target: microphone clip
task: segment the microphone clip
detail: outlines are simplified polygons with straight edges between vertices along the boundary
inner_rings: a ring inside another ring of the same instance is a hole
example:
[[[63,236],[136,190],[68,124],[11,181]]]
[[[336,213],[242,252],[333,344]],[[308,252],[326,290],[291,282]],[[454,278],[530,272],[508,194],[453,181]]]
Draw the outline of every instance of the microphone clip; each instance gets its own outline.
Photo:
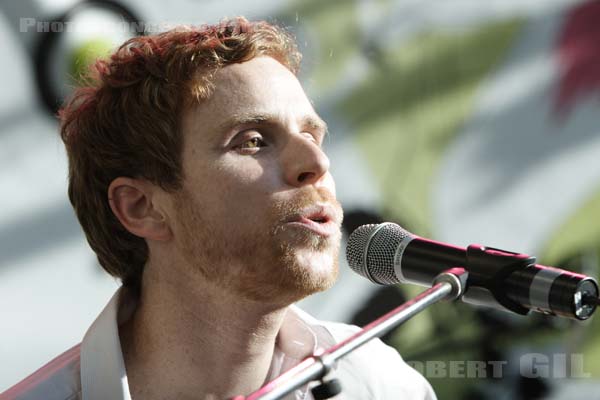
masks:
[[[468,303],[487,306],[502,310],[509,310],[521,315],[526,315],[530,310],[507,296],[504,284],[513,273],[535,265],[536,261],[535,257],[524,254],[474,244],[467,247],[466,253],[467,257],[466,268],[469,272],[466,293],[462,296],[462,300]]]

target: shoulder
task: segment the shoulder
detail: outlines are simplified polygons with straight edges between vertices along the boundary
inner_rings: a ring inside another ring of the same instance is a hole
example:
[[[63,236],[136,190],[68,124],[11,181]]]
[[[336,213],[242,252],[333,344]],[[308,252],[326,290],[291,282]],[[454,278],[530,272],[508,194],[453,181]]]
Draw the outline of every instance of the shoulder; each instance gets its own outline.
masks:
[[[352,394],[352,398],[379,400],[398,399],[435,399],[436,397],[431,386],[422,375],[412,368],[402,359],[397,350],[385,344],[376,337],[338,361],[338,376],[343,388],[343,393]],[[327,322],[320,322],[331,334],[336,342],[340,342],[360,331],[359,327],[339,323]]]
[[[73,400],[81,398],[80,367],[80,345],[78,344],[60,355],[5,392],[0,394],[0,400]]]

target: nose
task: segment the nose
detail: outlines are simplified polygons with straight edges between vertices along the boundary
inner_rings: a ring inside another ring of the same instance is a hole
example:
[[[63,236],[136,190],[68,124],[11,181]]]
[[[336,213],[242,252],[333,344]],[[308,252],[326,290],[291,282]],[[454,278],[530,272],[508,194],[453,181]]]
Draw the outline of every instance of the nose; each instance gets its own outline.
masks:
[[[288,141],[285,148],[282,161],[284,169],[285,179],[288,184],[292,186],[298,187],[315,184],[321,180],[328,171],[330,166],[330,161],[320,146],[310,138],[300,135],[294,135],[296,136]]]

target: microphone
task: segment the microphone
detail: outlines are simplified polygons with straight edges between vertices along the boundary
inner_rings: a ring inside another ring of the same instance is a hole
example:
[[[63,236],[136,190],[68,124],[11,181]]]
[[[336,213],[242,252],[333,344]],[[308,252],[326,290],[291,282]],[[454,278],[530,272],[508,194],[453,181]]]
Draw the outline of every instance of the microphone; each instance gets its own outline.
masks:
[[[597,282],[592,278],[578,273],[536,264],[536,258],[528,255],[475,244],[463,248],[423,238],[408,232],[395,223],[360,225],[349,237],[346,252],[348,264],[355,272],[377,284],[388,285],[400,283],[411,283],[430,287],[439,274],[451,268],[462,267],[468,272],[466,290],[461,299],[468,303],[492,307],[525,315],[531,310],[546,314],[584,320],[591,316],[599,303]]]

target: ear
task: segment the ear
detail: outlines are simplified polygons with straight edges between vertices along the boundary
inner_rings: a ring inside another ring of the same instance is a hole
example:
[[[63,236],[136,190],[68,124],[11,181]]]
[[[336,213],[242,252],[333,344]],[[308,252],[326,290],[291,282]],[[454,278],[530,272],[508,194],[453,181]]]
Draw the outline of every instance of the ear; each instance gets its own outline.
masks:
[[[160,210],[157,193],[159,189],[147,181],[124,177],[118,177],[111,182],[108,189],[108,197],[110,206],[114,214],[125,228],[134,235],[151,240],[162,241],[168,240],[172,235],[166,216]]]

